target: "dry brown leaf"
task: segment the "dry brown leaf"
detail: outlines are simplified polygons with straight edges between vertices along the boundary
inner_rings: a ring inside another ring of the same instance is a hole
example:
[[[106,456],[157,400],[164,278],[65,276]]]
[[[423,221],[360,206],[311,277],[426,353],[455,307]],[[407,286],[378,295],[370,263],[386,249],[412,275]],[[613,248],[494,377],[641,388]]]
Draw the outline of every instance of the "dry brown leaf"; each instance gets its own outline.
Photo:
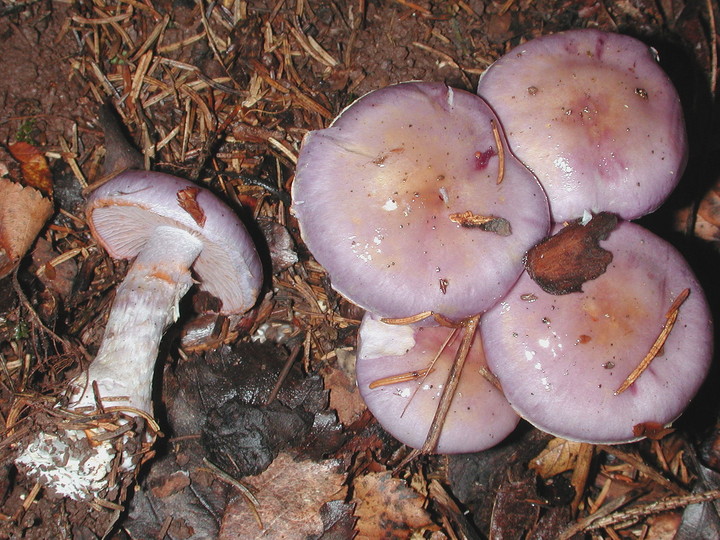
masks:
[[[343,370],[333,366],[327,366],[322,373],[326,388],[330,388],[330,407],[335,410],[341,423],[346,426],[350,425],[361,417],[363,413],[367,408],[361,396],[356,384],[347,376]]]
[[[53,194],[52,176],[46,159],[42,152],[34,146],[25,142],[17,142],[8,145],[8,149],[12,155],[20,164],[25,185],[35,188],[47,197],[52,198]]]
[[[415,529],[431,526],[432,522],[424,507],[425,498],[406,485],[403,480],[392,477],[391,472],[369,473],[356,479],[354,483],[354,496],[353,501],[356,505],[355,515],[359,518],[356,526],[358,534],[355,540],[389,538],[398,539],[409,538]]]
[[[345,475],[339,472],[339,461],[327,460],[322,462],[306,461],[296,461],[287,454],[280,454],[273,462],[268,469],[258,476],[245,478],[241,481],[255,496],[259,504],[257,510],[264,526],[262,531],[249,504],[243,497],[239,497],[227,507],[222,522],[219,536],[219,540],[252,539],[256,538],[285,539],[305,538],[311,536],[318,536],[323,533],[324,527],[319,510],[327,502],[345,498],[347,489],[344,485]]]
[[[177,471],[169,475],[161,477],[157,483],[151,487],[152,494],[156,497],[161,498],[166,498],[182,490],[186,487],[190,485],[191,481],[188,473],[184,471]]]
[[[0,278],[5,276],[11,272],[15,265],[25,254],[53,212],[53,203],[32,187],[24,187],[5,178],[0,178]]]
[[[542,478],[546,479],[566,471],[574,468],[582,448],[583,443],[571,441],[559,438],[555,438],[550,441],[542,452],[528,464],[529,468],[535,470]]]

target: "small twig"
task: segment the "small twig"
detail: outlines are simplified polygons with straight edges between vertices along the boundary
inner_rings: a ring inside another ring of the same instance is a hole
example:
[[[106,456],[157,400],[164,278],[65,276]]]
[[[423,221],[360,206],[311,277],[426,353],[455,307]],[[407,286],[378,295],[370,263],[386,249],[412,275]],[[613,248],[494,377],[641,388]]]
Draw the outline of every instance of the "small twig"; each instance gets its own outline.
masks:
[[[571,483],[575,490],[575,495],[571,503],[571,508],[574,516],[577,515],[578,508],[583,498],[590,470],[595,448],[592,444],[586,443],[582,443],[579,449],[577,462],[572,474]]]
[[[166,536],[173,521],[173,515],[167,515],[156,537],[159,540],[163,540]]]
[[[269,405],[276,399],[278,394],[294,363],[298,356],[303,343],[302,341],[298,341],[291,351],[279,375],[275,385],[265,402],[264,405]]]
[[[257,509],[260,505],[257,499],[247,487],[237,480],[225,472],[206,458],[203,458],[203,462],[212,473],[219,479],[238,489],[249,505],[261,530],[264,530],[264,525]]]
[[[689,288],[682,291],[675,300],[666,314],[666,321],[661,332],[648,353],[645,357],[614,393],[616,396],[622,393],[634,383],[649,366],[652,361],[657,355],[662,348],[670,333],[677,319],[679,312],[681,306],[687,298],[690,292]]]
[[[467,356],[480,320],[480,315],[476,315],[462,322],[465,331],[463,338],[448,376],[433,419],[423,446],[419,449],[414,449],[395,467],[396,471],[402,468],[416,458],[423,454],[431,453],[436,447],[456,391]]]
[[[382,323],[394,325],[407,325],[419,322],[433,316],[433,311],[426,311],[416,315],[400,318],[381,318],[380,320]]]
[[[717,72],[718,68],[717,55],[717,41],[716,24],[714,10],[714,2],[711,0],[706,0],[708,15],[709,29],[711,44],[710,42],[711,80],[710,79],[711,87],[711,95],[715,95],[717,88]]]
[[[476,315],[467,320],[464,324],[464,335],[451,369],[437,409],[428,433],[426,440],[421,449],[421,453],[429,453],[435,450],[438,441],[460,380],[460,376],[466,360],[480,320],[480,315]]]
[[[624,510],[612,513],[592,521],[585,526],[582,530],[587,531],[606,527],[651,515],[689,506],[693,504],[700,504],[720,499],[720,490],[711,490],[709,491],[680,496],[670,497],[646,504],[640,505]]]
[[[685,496],[689,494],[688,491],[667,478],[661,473],[652,467],[646,464],[642,458],[630,452],[626,452],[616,446],[602,445],[598,445],[598,449],[614,456],[622,460],[633,467],[659,485],[665,489],[674,493],[680,496]]]
[[[394,375],[375,380],[369,384],[369,389],[374,389],[383,386],[395,384],[415,380],[428,375],[434,371],[431,367],[421,369]]]
[[[558,536],[558,540],[568,540],[577,534],[590,528],[595,528],[594,523],[607,516],[619,508],[642,495],[644,493],[638,490],[633,490],[612,500],[602,507],[594,514],[586,517],[569,526]]]
[[[491,126],[496,144],[498,153],[498,174],[496,182],[497,185],[501,184],[504,178],[505,166],[505,153],[504,148],[500,134],[499,130],[494,119],[491,119]]]

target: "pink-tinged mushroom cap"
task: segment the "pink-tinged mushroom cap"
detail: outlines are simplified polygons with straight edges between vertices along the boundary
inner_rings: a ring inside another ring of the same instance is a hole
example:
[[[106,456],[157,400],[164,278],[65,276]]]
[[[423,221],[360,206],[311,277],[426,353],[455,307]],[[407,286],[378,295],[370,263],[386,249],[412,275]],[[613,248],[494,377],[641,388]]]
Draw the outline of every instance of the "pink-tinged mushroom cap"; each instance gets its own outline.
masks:
[[[680,100],[672,83],[657,63],[655,53],[650,47],[631,37],[588,29],[568,31],[532,40],[515,48],[492,65],[479,80],[478,93],[489,102],[502,121],[510,146],[517,156],[535,173],[548,194],[553,220],[557,222],[579,218],[586,209],[592,212],[610,211],[626,219],[633,219],[655,210],[672,191],[684,170],[687,153],[687,142]]]
[[[184,229],[203,241],[202,251],[193,265],[194,274],[199,278],[201,288],[222,300],[222,314],[244,313],[255,303],[263,278],[261,263],[252,241],[243,224],[232,210],[208,191],[188,181],[162,173],[130,170],[122,173],[93,192],[89,198],[87,208],[88,222],[94,235],[113,258],[127,259],[135,257],[159,225],[171,225]]]
[[[419,328],[382,323],[370,314],[366,314],[360,328],[356,369],[358,387],[369,409],[385,429],[404,444],[416,448],[422,447],[439,403],[447,377],[461,341],[461,331],[452,340],[433,364],[434,359],[452,333],[452,329],[440,326]],[[438,453],[460,453],[480,451],[499,443],[514,429],[519,419],[499,389],[493,386],[481,372],[486,365],[479,337],[476,335],[460,377],[460,381],[436,448]],[[370,389],[372,383],[386,378],[428,369],[433,369],[427,376],[405,377]]]
[[[567,439],[598,443],[627,442],[639,438],[646,426],[670,424],[685,409],[706,376],[712,356],[712,322],[704,293],[684,259],[672,246],[638,225],[623,221],[600,246],[614,254],[606,272],[596,279],[584,283],[580,292],[557,296],[543,292],[525,273],[501,303],[486,313],[482,321],[481,331],[489,368],[497,376],[508,399],[519,414],[541,429]],[[666,325],[670,308],[686,288],[690,296],[680,305],[675,322],[664,344],[647,369],[622,393],[616,392],[649,352]]]
[[[334,288],[359,306],[387,317],[406,317],[429,311],[460,319],[484,311],[500,299],[520,274],[523,253],[548,232],[549,218],[546,198],[536,179],[506,148],[502,132],[492,130],[497,121],[487,104],[475,95],[439,84],[410,82],[374,91],[352,104],[326,129],[309,133],[303,141],[293,187],[293,210],[308,248],[329,273]],[[474,226],[460,225],[468,212],[477,218],[492,218],[488,224]],[[498,184],[500,164],[504,166],[502,181]],[[496,133],[501,142],[500,150],[496,141]]]

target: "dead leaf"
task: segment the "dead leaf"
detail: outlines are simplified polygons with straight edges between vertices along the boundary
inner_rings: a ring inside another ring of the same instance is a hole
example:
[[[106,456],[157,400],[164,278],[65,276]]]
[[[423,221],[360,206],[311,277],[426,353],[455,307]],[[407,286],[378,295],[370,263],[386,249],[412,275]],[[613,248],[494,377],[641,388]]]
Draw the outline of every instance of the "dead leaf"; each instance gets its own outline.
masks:
[[[603,212],[593,216],[584,226],[579,220],[568,225],[551,237],[545,240],[528,251],[526,259],[526,267],[530,276],[542,289],[550,294],[559,295],[582,291],[582,284],[603,274],[613,258],[612,253],[600,247],[599,242],[607,238],[617,224],[617,215]]]
[[[555,438],[550,441],[542,452],[528,464],[529,468],[535,470],[542,478],[546,479],[574,468],[584,443],[571,441],[560,438]]]
[[[52,263],[57,260],[60,254],[54,250],[51,242],[40,236],[36,242],[32,254],[32,258],[34,265],[43,270],[37,274],[43,284],[64,299],[68,298],[72,293],[78,271],[78,266],[75,258],[68,258],[58,263]]]
[[[356,540],[369,539],[389,538],[398,539],[409,538],[414,530],[432,525],[431,519],[424,508],[425,498],[406,485],[404,481],[393,477],[390,471],[369,473],[357,478],[353,484],[354,490],[353,502],[357,504],[355,514],[358,518]]]
[[[339,461],[327,460],[322,462],[306,461],[297,462],[287,454],[280,454],[265,472],[255,477],[247,477],[242,480],[243,484],[253,492],[259,504],[257,510],[265,529],[260,529],[249,503],[242,497],[229,504],[223,517],[219,536],[219,540],[252,539],[256,538],[285,539],[303,538],[320,535],[325,531],[320,511],[327,502],[345,499],[347,488],[343,486],[345,475],[339,472]]]
[[[46,159],[43,153],[37,147],[25,142],[17,142],[8,145],[8,149],[12,155],[20,164],[25,185],[36,189],[48,198],[52,198],[53,192],[52,176]]]
[[[33,187],[23,186],[4,178],[0,178],[0,278],[5,276],[11,272],[15,265],[25,254],[53,212],[53,203]]]
[[[528,474],[517,480],[506,478],[498,489],[494,503],[490,523],[490,531],[488,536],[489,540],[501,540],[513,538],[525,538],[528,532],[537,526],[541,507],[536,503],[540,500],[537,494],[534,475]]]
[[[169,475],[163,477],[151,487],[152,494],[156,497],[165,498],[178,492],[191,484],[189,473],[182,471],[177,471]]]
[[[667,435],[674,432],[675,429],[656,422],[643,422],[645,423],[640,423],[633,426],[633,434],[638,437],[645,437],[654,440],[659,440],[663,438]]]
[[[200,189],[196,187],[191,186],[177,192],[177,197],[178,203],[182,209],[186,211],[200,227],[204,226],[206,221],[206,217],[205,213],[198,203],[197,200],[197,196],[200,192]]]
[[[367,408],[360,394],[356,384],[346,375],[344,371],[336,367],[328,365],[322,371],[325,387],[330,389],[330,407],[337,411],[338,417],[341,423],[345,426],[349,426],[360,418]]]

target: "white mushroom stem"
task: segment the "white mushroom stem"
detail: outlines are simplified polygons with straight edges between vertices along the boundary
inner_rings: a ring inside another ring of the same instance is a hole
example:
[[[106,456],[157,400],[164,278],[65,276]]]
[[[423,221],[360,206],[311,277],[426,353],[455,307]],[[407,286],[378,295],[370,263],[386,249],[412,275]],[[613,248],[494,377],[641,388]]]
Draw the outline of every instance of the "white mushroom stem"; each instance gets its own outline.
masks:
[[[71,409],[86,407],[97,408],[91,383],[96,382],[99,396],[106,406],[128,406],[152,414],[151,398],[153,371],[161,339],[166,329],[177,320],[179,314],[178,303],[192,285],[190,267],[202,250],[202,242],[187,231],[167,226],[161,226],[156,229],[138,255],[122,284],[118,287],[101,346],[89,369],[72,383],[75,391],[81,393],[79,399],[71,402]]]
[[[178,318],[178,302],[192,285],[190,267],[202,250],[202,242],[188,231],[161,225],[150,235],[117,292],[98,355],[87,371],[71,382],[72,400],[68,409],[78,412],[97,412],[96,396],[92,382],[97,382],[97,393],[104,407],[116,407],[137,409],[148,414],[152,413],[151,399],[153,370],[163,332]],[[83,421],[77,421],[78,428],[41,433],[24,448],[15,463],[30,476],[40,481],[57,494],[77,500],[114,497],[121,483],[112,472],[115,461],[121,472],[133,472],[141,456],[137,453],[144,440],[144,434],[131,429],[118,438],[103,437],[105,429],[99,427],[88,430],[82,428]]]

